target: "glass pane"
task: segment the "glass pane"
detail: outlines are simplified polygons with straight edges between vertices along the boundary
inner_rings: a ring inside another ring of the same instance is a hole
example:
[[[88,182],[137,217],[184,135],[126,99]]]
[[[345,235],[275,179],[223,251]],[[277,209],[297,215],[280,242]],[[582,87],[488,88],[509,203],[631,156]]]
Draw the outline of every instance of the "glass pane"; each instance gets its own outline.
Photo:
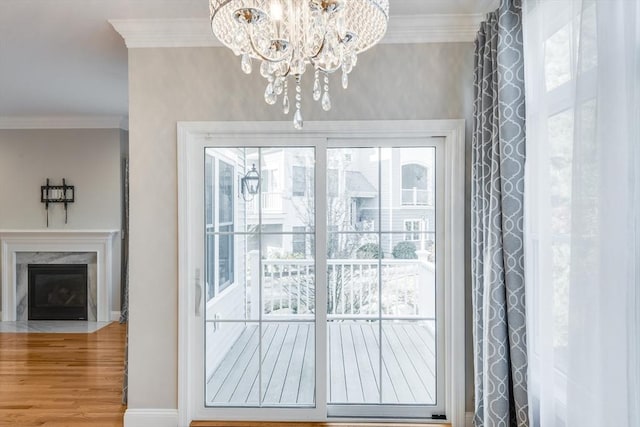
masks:
[[[263,320],[282,320],[299,319],[313,320],[315,309],[315,257],[313,243],[313,234],[262,234],[262,290]],[[301,250],[294,254],[294,249]]]
[[[328,164],[327,177],[327,223],[330,231],[375,231],[379,216],[378,179],[378,148],[341,148],[327,150],[327,160]]]
[[[552,263],[554,332],[553,341],[555,348],[562,354],[560,350],[567,347],[569,326],[569,312],[571,249],[570,242],[572,218],[572,194],[574,121],[574,109],[569,109],[548,118],[549,164],[549,192],[551,211],[550,221],[552,236],[551,244],[552,250],[551,259]]]
[[[546,40],[545,45],[545,78],[547,91],[550,91],[567,82],[571,79],[571,63],[572,51],[571,47],[572,43],[572,24],[570,22],[563,27]]]
[[[263,406],[275,405],[280,406],[313,406],[315,401],[315,324],[311,322],[297,322],[293,323],[275,322],[264,322],[262,337],[262,384]]]
[[[393,246],[392,256],[383,258],[382,263],[382,316],[401,317],[405,318],[414,316],[435,318],[435,268],[434,257],[435,249],[433,233],[417,233],[417,241],[406,241],[406,233],[383,234],[383,241],[389,240],[388,246]]]
[[[253,147],[243,147],[242,151],[244,155],[243,166],[239,172],[238,176],[239,188],[237,192],[237,196],[238,204],[242,205],[239,210],[240,217],[244,219],[244,227],[241,228],[237,227],[237,231],[256,232],[258,227],[259,217],[259,203],[260,197],[259,193],[262,185],[260,170],[260,163],[259,148]]]
[[[371,321],[339,320],[341,321],[328,321],[329,382],[328,387],[328,399],[330,403],[369,404],[380,402],[380,377],[379,321]]]
[[[327,313],[329,318],[352,317],[378,317],[379,254],[378,235],[373,233],[358,234],[348,233],[330,233],[328,237],[329,243],[329,250],[327,264]]]
[[[206,382],[206,406],[259,406],[257,386],[259,371],[259,328],[258,323],[233,322],[206,322],[206,378],[210,379]]]
[[[391,404],[436,404],[436,344],[435,321],[396,321],[382,320],[382,403]]]
[[[381,227],[382,231],[402,232],[408,229],[412,231],[429,231],[435,227],[435,147],[401,147],[397,148],[381,148],[381,178],[382,186],[381,190],[382,200]]]
[[[260,148],[260,195],[253,200],[249,210],[250,224],[257,224],[259,207],[262,213],[262,226],[280,226],[280,231],[291,232],[293,227],[304,227],[309,231],[313,231],[315,222],[315,148],[303,147],[272,147],[274,148]]]
[[[208,233],[206,237],[206,260],[204,289],[206,294],[205,315],[206,320],[239,320],[252,319],[257,320],[259,315],[259,264],[258,235],[214,233]],[[210,247],[215,249],[210,251]]]
[[[222,160],[219,160],[219,171],[217,183],[217,189],[219,197],[219,204],[218,221],[224,225],[233,224],[234,220],[234,167],[233,165]]]

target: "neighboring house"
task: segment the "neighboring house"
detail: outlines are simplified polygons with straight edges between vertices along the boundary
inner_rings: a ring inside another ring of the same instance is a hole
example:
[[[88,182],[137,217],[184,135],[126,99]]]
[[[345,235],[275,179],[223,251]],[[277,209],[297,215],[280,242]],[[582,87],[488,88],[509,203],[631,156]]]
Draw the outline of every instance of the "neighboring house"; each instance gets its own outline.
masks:
[[[383,256],[389,258],[395,246],[402,241],[414,242],[417,250],[428,250],[433,244],[433,234],[435,230],[434,171],[433,155],[429,156],[406,149],[395,151],[383,150],[382,175],[382,182],[378,183],[378,160],[362,149],[339,149],[330,160],[327,188],[330,206],[329,230],[362,232],[373,231],[380,227],[384,230],[397,232],[381,243]],[[313,230],[314,196],[314,171],[313,150],[299,148],[292,153],[281,148],[263,149],[259,160],[257,151],[238,157],[233,165],[218,159],[221,168],[215,176],[226,179],[218,190],[226,194],[237,194],[239,189],[230,188],[232,175],[238,180],[255,165],[260,168],[261,187],[260,194],[246,204],[246,221],[247,231],[261,219],[262,230],[278,234],[272,234],[262,240],[263,250],[266,256],[305,258],[311,251],[310,234]],[[220,222],[220,229],[243,226],[236,217],[235,222]],[[248,250],[256,250],[259,242],[249,239]],[[227,204],[219,209],[233,209],[233,201],[222,198]],[[378,195],[377,186],[382,183],[382,201]],[[225,271],[231,267],[220,265]],[[226,252],[226,248],[221,248],[223,256]]]

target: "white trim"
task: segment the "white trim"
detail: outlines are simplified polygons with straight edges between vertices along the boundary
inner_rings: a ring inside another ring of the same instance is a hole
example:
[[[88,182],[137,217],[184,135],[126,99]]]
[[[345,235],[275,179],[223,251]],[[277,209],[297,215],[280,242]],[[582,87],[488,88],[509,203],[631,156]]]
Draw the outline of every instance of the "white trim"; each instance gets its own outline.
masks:
[[[0,230],[0,260],[2,303],[2,321],[16,321],[16,276],[15,269],[17,252],[95,252],[97,259],[97,321],[110,321],[111,295],[113,284],[113,242],[120,230]]]
[[[465,427],[473,427],[474,413],[472,412],[466,412],[465,417]]]
[[[112,19],[108,21],[123,38],[128,48],[179,47],[219,47],[224,45],[213,35],[208,18],[183,18],[179,19]],[[484,14],[439,14],[437,15],[409,15],[393,16],[389,21],[387,32],[380,43],[384,44],[444,42],[470,42],[474,40],[480,24],[484,19]]]
[[[191,420],[194,403],[190,385],[197,380],[189,378],[192,342],[191,325],[194,309],[193,272],[189,271],[190,264],[188,238],[191,219],[188,215],[189,193],[189,148],[196,140],[254,137],[258,135],[263,139],[276,139],[286,145],[287,141],[307,141],[313,137],[326,138],[414,138],[445,137],[445,179],[447,183],[445,190],[445,233],[449,236],[445,248],[445,259],[451,260],[444,270],[445,284],[445,330],[446,346],[445,377],[447,388],[445,403],[450,422],[454,427],[465,426],[465,367],[464,258],[464,120],[386,121],[376,120],[372,121],[346,121],[306,122],[304,131],[292,131],[290,122],[178,122],[177,129],[178,174],[179,272],[178,413],[181,425],[187,426]],[[242,409],[243,419],[255,419],[251,409]],[[231,412],[224,412],[224,415],[234,416]],[[269,409],[262,409],[267,417]]]
[[[207,18],[169,18],[165,19],[112,19],[108,21],[123,38],[128,48],[171,47],[218,47],[222,45],[213,34]]]
[[[386,44],[442,43],[445,42],[473,42],[480,27],[480,23],[484,20],[484,15],[480,14],[467,14],[463,15],[418,15],[395,17],[391,17],[387,31],[380,43]]]
[[[0,116],[0,129],[119,129],[128,130],[128,116]]]
[[[178,426],[178,411],[174,409],[127,409],[124,415],[124,422],[123,427],[174,427]]]
[[[111,311],[110,320],[113,322],[119,321],[121,313],[120,311]]]
[[[445,188],[445,216],[446,225],[445,258],[452,261],[445,264],[445,281],[446,285],[445,296],[446,320],[446,337],[451,337],[447,343],[447,359],[451,364],[446,370],[446,378],[448,387],[447,406],[452,426],[460,426],[464,425],[465,409],[465,303],[464,261],[465,229],[464,225],[465,205],[465,171],[464,120],[458,120],[457,125],[447,133],[445,175],[446,179],[451,181]],[[449,190],[453,194],[446,194]]]

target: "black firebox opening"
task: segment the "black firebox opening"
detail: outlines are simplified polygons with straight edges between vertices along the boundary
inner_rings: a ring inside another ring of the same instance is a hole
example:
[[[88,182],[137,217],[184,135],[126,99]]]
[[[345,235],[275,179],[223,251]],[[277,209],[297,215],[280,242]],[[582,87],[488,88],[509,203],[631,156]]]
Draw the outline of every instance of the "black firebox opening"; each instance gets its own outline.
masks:
[[[87,264],[28,264],[28,316],[29,320],[87,320]]]

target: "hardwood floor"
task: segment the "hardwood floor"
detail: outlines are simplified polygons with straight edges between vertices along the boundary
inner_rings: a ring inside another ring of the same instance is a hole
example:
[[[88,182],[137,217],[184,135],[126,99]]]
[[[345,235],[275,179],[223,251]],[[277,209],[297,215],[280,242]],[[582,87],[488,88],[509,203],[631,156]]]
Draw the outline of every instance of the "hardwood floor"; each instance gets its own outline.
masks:
[[[121,393],[124,357],[125,326],[115,322],[92,334],[0,333],[0,426],[24,427],[31,426],[56,426],[75,427],[80,426],[121,427],[125,407],[121,403]]]

